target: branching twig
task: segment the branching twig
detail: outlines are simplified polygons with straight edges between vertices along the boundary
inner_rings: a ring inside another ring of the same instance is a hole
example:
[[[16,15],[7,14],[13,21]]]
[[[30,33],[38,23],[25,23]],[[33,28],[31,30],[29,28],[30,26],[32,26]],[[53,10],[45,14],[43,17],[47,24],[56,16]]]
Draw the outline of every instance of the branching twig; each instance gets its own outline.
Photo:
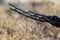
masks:
[[[25,11],[19,8],[18,8],[15,6],[9,3],[9,5],[13,7],[14,8],[9,8],[14,11],[15,11],[20,14],[29,18],[33,18],[32,19],[44,22],[48,22],[53,25],[56,26],[60,27],[60,18],[56,16],[47,16],[42,14],[38,14],[34,12],[28,11],[30,12],[25,12]]]

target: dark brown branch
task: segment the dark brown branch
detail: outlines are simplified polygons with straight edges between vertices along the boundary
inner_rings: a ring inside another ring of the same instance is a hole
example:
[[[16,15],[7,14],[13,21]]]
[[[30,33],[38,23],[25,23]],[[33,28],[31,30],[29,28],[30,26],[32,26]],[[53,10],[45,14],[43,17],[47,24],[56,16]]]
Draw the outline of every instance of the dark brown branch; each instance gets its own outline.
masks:
[[[14,8],[9,8],[12,10],[20,14],[29,18],[31,18],[35,20],[45,22],[49,22],[51,24],[55,26],[60,27],[60,18],[56,16],[47,16],[42,14],[38,14],[34,12],[28,11],[30,12],[25,12],[25,11],[19,8],[18,8],[15,6],[9,3],[9,5],[13,7]]]

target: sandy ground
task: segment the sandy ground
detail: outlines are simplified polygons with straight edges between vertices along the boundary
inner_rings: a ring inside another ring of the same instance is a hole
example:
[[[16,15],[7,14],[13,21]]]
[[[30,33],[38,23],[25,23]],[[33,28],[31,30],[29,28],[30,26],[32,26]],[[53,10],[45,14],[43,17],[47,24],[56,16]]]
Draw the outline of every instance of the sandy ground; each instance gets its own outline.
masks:
[[[12,2],[18,6],[16,7],[18,7],[26,11],[33,11],[39,13],[39,14],[52,15],[60,16],[60,8],[59,10],[60,6],[54,3],[55,2],[50,2],[42,1],[44,2],[35,3],[35,6],[32,5],[33,2],[29,3],[23,3],[25,4],[14,1],[10,1],[12,0],[8,1],[5,1],[5,3],[1,5],[0,6],[0,40],[60,40],[60,28],[58,28],[46,22],[44,23],[45,22],[40,22],[26,17],[19,14],[13,11],[11,11],[9,10],[10,6],[9,7],[8,2],[12,3]]]

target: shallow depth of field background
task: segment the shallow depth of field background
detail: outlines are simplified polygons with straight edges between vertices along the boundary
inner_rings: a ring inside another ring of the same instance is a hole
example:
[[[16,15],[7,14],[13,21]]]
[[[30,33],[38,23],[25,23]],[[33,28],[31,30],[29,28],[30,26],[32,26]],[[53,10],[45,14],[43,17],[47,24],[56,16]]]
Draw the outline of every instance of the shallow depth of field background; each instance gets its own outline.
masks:
[[[10,3],[16,5],[17,7],[25,11],[32,11],[40,14],[51,15],[55,15],[59,17],[60,17],[60,0],[0,0],[0,40],[60,40],[60,28],[57,28],[57,27],[50,24],[46,22],[41,22],[28,18],[13,11],[9,9],[11,7],[7,4]]]

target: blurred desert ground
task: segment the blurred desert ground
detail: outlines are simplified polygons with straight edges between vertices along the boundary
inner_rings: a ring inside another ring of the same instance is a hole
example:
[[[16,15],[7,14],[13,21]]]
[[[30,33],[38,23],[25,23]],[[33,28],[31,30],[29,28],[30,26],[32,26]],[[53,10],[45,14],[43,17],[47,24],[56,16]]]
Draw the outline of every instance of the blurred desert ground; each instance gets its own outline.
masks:
[[[48,23],[41,22],[28,18],[24,16],[20,15],[17,13],[8,9],[11,7],[7,4],[10,3],[11,3],[17,6],[17,7],[22,9],[26,11],[32,11],[40,14],[51,15],[55,15],[60,17],[60,0],[0,0],[0,40],[60,40],[60,28],[58,28]]]

